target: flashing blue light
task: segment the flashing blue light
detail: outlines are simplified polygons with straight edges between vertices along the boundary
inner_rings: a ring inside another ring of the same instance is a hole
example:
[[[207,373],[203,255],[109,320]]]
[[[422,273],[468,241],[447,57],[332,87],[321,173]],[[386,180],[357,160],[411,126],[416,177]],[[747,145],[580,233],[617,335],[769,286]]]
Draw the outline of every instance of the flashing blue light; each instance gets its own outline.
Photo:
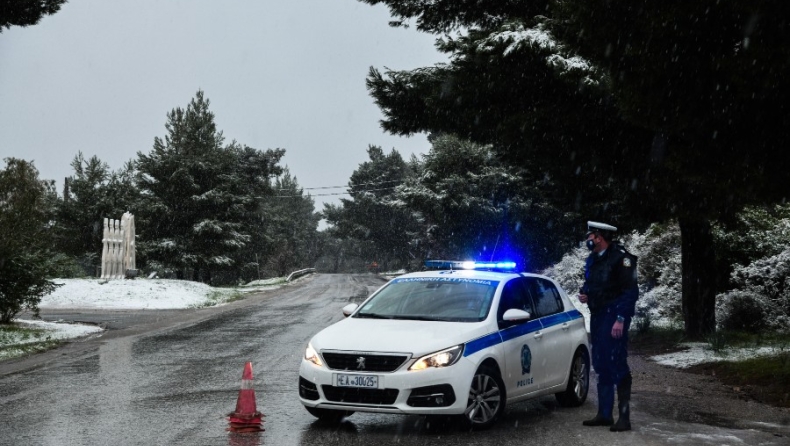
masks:
[[[425,267],[429,268],[448,269],[483,270],[515,270],[517,266],[515,262],[506,261],[504,262],[485,262],[463,261],[433,260],[426,260],[424,263]]]
[[[516,262],[491,262],[487,263],[481,262],[474,262],[473,264],[475,269],[496,269],[511,270],[516,268]]]

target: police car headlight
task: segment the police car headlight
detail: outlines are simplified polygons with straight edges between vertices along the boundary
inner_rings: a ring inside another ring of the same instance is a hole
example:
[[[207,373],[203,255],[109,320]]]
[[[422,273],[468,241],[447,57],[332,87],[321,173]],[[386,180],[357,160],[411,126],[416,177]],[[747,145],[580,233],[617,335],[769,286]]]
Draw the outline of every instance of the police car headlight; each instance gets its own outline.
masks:
[[[429,368],[437,368],[450,366],[457,362],[463,352],[463,345],[459,345],[423,357],[417,360],[409,369],[411,371],[423,370]]]
[[[318,354],[311,344],[308,344],[306,349],[304,358],[309,361],[318,366],[323,366],[323,362]]]

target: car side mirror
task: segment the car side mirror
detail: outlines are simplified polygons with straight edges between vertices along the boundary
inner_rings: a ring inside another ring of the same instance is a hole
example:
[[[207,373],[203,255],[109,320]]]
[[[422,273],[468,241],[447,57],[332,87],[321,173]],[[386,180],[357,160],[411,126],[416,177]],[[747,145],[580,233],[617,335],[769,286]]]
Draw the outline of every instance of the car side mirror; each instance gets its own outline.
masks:
[[[358,308],[358,304],[350,303],[342,308],[342,311],[345,317],[349,316]]]
[[[532,317],[530,313],[526,311],[518,309],[508,309],[503,316],[503,320],[508,321],[524,321],[528,320]]]

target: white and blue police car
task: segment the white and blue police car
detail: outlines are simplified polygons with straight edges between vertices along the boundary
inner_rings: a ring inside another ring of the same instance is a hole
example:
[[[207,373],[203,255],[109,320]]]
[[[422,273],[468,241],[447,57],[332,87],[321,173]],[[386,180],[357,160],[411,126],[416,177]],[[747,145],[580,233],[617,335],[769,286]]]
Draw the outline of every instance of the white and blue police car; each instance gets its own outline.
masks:
[[[337,421],[355,412],[437,415],[458,415],[473,428],[482,429],[492,426],[508,404],[553,393],[562,406],[580,406],[586,399],[589,386],[590,359],[588,337],[583,317],[557,283],[545,276],[515,272],[513,263],[483,263],[448,261],[427,261],[426,266],[440,269],[402,275],[388,282],[359,305],[350,304],[343,308],[346,318],[320,331],[309,342],[300,366],[299,399],[309,412],[320,419]]]

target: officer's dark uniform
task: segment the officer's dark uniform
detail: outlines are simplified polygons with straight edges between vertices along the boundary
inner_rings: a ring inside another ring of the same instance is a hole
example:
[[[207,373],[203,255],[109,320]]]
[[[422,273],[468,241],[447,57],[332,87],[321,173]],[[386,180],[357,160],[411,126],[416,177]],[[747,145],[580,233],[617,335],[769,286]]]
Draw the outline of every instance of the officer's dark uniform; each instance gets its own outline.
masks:
[[[590,322],[593,366],[598,376],[598,413],[595,418],[584,422],[585,425],[613,425],[612,412],[614,400],[614,389],[617,385],[619,418],[612,430],[630,430],[630,418],[629,407],[631,384],[631,375],[627,360],[628,329],[635,312],[635,304],[638,297],[637,272],[637,257],[629,253],[616,242],[612,242],[603,253],[591,253],[585,264],[585,281],[581,291],[588,296],[588,306],[592,316]],[[623,336],[617,340],[611,336],[612,327],[619,318],[623,323]]]

